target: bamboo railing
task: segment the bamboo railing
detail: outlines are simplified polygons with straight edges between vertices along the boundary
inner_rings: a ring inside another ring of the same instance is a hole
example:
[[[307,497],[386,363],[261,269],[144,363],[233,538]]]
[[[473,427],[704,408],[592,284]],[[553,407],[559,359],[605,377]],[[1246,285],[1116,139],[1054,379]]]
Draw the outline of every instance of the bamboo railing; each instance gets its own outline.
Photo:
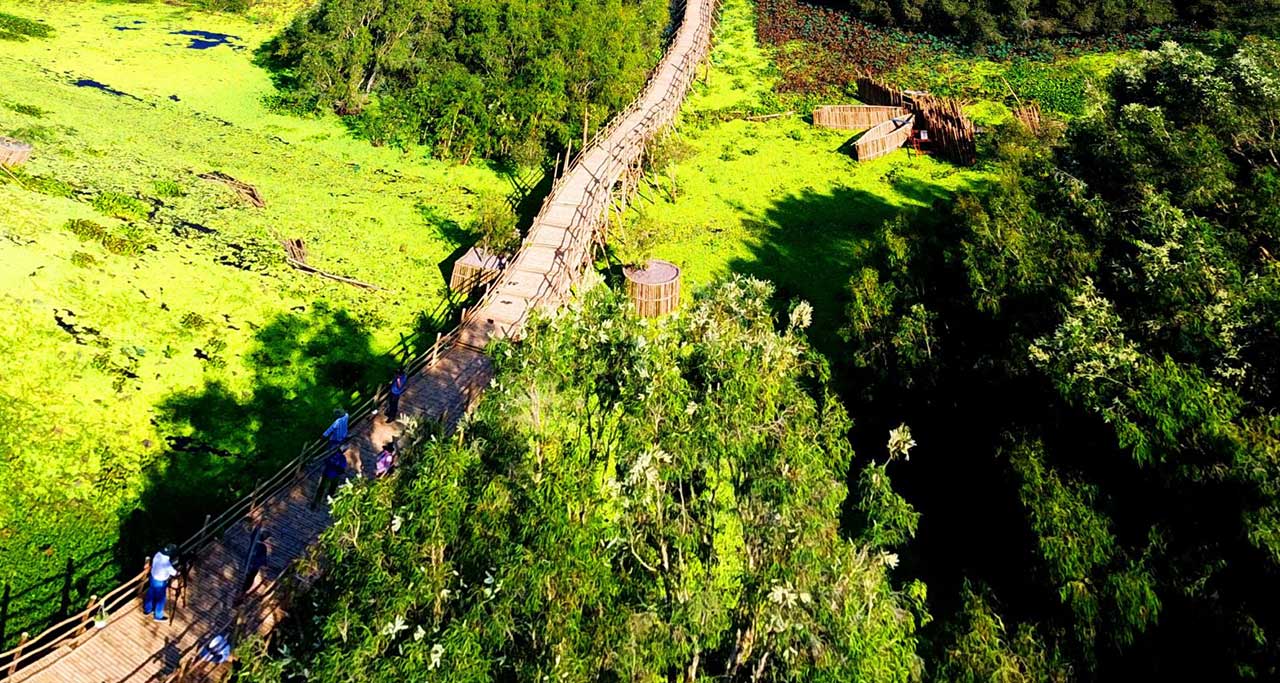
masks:
[[[570,154],[565,154],[565,173],[555,180],[539,214],[543,216],[566,186],[566,178],[585,171],[590,176],[569,226],[570,244],[557,252],[553,268],[543,272],[544,285],[517,322],[500,331],[516,340],[533,310],[559,305],[570,295],[572,285],[592,261],[596,229],[608,209],[616,184],[626,169],[640,162],[647,144],[665,127],[671,125],[701,62],[709,50],[715,0],[696,0],[696,5],[685,7],[684,19],[662,60],[650,75],[639,97],[601,129],[570,163]],[[105,612],[108,621],[142,594],[149,569],[144,571],[116,587],[100,600],[92,599],[88,607],[30,639],[24,632],[17,647],[0,654],[0,683],[13,680],[15,673],[47,656],[70,652],[93,636],[96,615]],[[235,524],[252,517],[269,501],[295,485],[324,459],[327,443],[322,437],[305,445],[297,456],[255,485],[253,491],[210,520],[179,546],[182,557],[194,557]],[[484,292],[476,306],[462,309],[459,323],[447,333],[438,334],[435,343],[404,366],[411,376],[433,367],[448,350],[461,345],[458,340],[469,325],[486,325],[480,312],[502,295],[502,274]],[[369,418],[385,392],[380,388],[351,411],[349,421],[354,426]],[[462,402],[455,414],[441,415],[441,422],[452,423],[473,404],[484,387],[470,384],[461,387]],[[517,267],[528,241],[502,273]],[[586,169],[585,164],[602,153],[603,161]],[[623,136],[613,139],[623,125],[631,125]],[[279,579],[268,590],[267,596],[275,592]],[[645,114],[638,120],[633,120],[644,108]],[[669,72],[673,78],[661,85]],[[536,219],[530,234],[540,223]]]

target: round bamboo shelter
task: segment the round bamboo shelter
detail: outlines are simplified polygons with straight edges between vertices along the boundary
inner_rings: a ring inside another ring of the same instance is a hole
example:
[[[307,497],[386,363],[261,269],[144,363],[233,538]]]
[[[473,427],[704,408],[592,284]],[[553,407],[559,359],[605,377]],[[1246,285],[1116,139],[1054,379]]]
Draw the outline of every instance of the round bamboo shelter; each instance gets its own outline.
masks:
[[[23,164],[29,159],[32,149],[32,145],[10,137],[0,136],[0,166],[17,166]]]
[[[657,317],[674,311],[679,305],[681,269],[666,260],[650,259],[643,268],[626,266],[623,270],[626,281],[627,294],[641,316],[648,317]]]

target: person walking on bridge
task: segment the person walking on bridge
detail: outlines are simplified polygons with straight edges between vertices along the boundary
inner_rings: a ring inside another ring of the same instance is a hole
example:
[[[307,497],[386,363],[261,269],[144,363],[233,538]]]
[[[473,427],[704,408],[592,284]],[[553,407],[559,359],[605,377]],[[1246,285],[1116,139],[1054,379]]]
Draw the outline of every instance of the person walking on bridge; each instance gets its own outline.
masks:
[[[167,590],[170,579],[178,573],[172,564],[177,554],[177,548],[172,544],[168,544],[154,555],[151,562],[148,587],[143,601],[144,613],[154,613],[154,620],[159,621],[165,621],[164,609],[167,601]]]
[[[404,368],[400,367],[397,371],[390,385],[386,421],[393,422],[397,420],[399,416],[399,406],[400,398],[404,391],[407,385],[407,377]]]
[[[348,465],[346,453],[339,447],[326,458],[311,506],[312,511],[317,509],[337,488],[342,478],[346,473]]]
[[[348,423],[349,417],[346,411],[342,408],[334,409],[334,420],[327,430],[323,434],[328,440],[330,451],[341,449],[348,436],[349,428]]]

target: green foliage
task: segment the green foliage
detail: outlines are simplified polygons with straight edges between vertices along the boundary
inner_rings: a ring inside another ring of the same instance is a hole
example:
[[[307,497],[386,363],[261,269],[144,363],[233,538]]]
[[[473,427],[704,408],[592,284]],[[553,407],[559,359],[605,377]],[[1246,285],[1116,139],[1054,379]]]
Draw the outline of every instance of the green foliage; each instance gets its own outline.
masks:
[[[153,186],[156,195],[165,198],[175,198],[187,195],[181,184],[174,180],[164,179],[154,181]]]
[[[75,188],[69,183],[49,175],[29,175],[22,167],[5,169],[0,172],[0,183],[13,184],[30,191],[53,197],[71,198],[76,195]]]
[[[521,236],[517,228],[517,217],[514,209],[504,196],[496,194],[489,194],[481,198],[471,228],[472,232],[480,238],[480,244],[491,254],[511,254],[520,246]]]
[[[667,19],[667,3],[654,0],[623,4],[607,0],[575,0],[569,3],[472,0],[450,3],[435,0],[403,0],[389,4],[364,0],[323,0],[277,37],[272,58],[285,67],[293,90],[280,102],[292,110],[314,105],[348,115],[353,130],[377,144],[428,145],[440,156],[467,160],[476,155],[525,163],[540,161],[548,147],[560,147],[582,138],[584,116],[596,129],[638,91],[656,58],[662,28]]]
[[[251,650],[244,680],[423,680],[658,680],[723,677],[727,680],[906,681],[919,678],[913,631],[925,590],[918,584],[900,596],[885,577],[894,556],[851,542],[837,528],[845,473],[851,462],[847,417],[822,381],[796,315],[780,333],[770,312],[771,287],[757,280],[733,279],[701,293],[689,311],[657,324],[636,319],[623,298],[598,285],[553,321],[536,326],[518,348],[503,343],[494,350],[497,378],[461,437],[419,440],[392,481],[347,486],[335,502],[335,523],[320,542],[327,574],[312,591],[312,606],[297,616],[274,663]]]
[[[95,222],[83,219],[71,219],[64,224],[64,228],[86,241],[98,242],[111,253],[122,255],[136,256],[145,249],[145,244],[139,241],[135,236],[116,234],[104,226]]]
[[[147,219],[150,213],[150,206],[145,202],[134,197],[111,191],[104,191],[97,194],[91,202],[93,208],[104,215],[129,221],[141,221]]]
[[[41,118],[48,112],[38,107],[33,105],[10,101],[6,101],[3,105],[7,108],[18,113],[37,119]]]
[[[958,34],[967,38],[995,44],[997,55],[1005,40],[1024,41],[1032,38],[1079,34],[1117,33],[1138,28],[1193,22],[1209,27],[1224,26],[1274,27],[1277,16],[1275,4],[1264,0],[1227,4],[1206,0],[1128,0],[1106,3],[1094,3],[1078,0],[1044,4],[1022,3],[999,3],[990,1],[925,3],[918,0],[849,0],[849,6],[857,16],[885,24],[909,29]]]
[[[858,508],[863,520],[862,540],[872,547],[885,548],[903,545],[915,535],[919,522],[919,515],[901,495],[892,489],[885,464],[870,463],[863,467],[858,480]]]
[[[960,612],[960,624],[950,635],[948,648],[940,664],[939,679],[959,683],[1063,683],[1073,679],[1070,668],[1063,663],[1055,652],[1050,651],[1036,632],[1026,625],[1019,626],[1012,634],[992,606],[988,597],[966,584],[963,591],[963,606]]]
[[[0,12],[0,40],[25,41],[30,37],[39,38],[49,37],[53,33],[53,29],[47,24],[4,12]]]
[[[1269,677],[1280,671],[1280,626],[1269,586],[1279,569],[1274,520],[1280,512],[1276,381],[1280,376],[1280,280],[1277,276],[1276,160],[1280,134],[1280,45],[1251,37],[1227,54],[1212,56],[1169,43],[1119,68],[1108,82],[1109,98],[1101,110],[1074,121],[1063,137],[1036,138],[1013,122],[998,133],[991,190],[961,197],[946,211],[946,231],[914,220],[887,224],[873,261],[850,281],[848,348],[862,407],[882,421],[909,413],[925,444],[961,433],[969,446],[919,458],[920,477],[949,482],[926,490],[922,526],[941,525],[938,538],[981,528],[986,565],[963,570],[1010,604],[1020,604],[1019,617],[1041,622],[1057,650],[1090,676],[1168,671],[1201,678]],[[951,647],[976,681],[1034,669],[1009,658],[998,616],[972,601],[968,627],[952,623]],[[918,343],[903,345],[904,328],[928,331],[931,353],[921,357]],[[1030,585],[1004,572],[1035,557]],[[992,500],[987,509],[951,504],[966,498]],[[952,543],[923,553],[954,553]],[[954,406],[955,415],[941,416],[937,406]]]

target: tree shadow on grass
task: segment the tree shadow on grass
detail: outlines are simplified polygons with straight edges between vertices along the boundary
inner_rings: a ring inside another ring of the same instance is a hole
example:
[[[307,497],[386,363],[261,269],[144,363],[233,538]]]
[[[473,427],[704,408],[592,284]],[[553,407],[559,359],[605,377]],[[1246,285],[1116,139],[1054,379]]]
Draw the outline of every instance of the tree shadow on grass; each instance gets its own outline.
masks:
[[[217,377],[198,390],[173,394],[157,407],[157,423],[169,435],[169,452],[148,472],[149,482],[134,508],[122,517],[117,555],[126,573],[162,543],[182,541],[201,526],[206,514],[215,514],[252,490],[256,482],[271,475],[326,429],[335,407],[351,409],[388,379],[399,361],[398,354],[375,354],[370,333],[348,313],[317,304],[308,312],[279,315],[256,333],[245,362],[251,374],[248,388],[234,387]]]
[[[809,190],[781,198],[758,218],[744,219],[744,225],[757,237],[750,246],[750,255],[730,262],[731,271],[756,276],[773,282],[778,290],[775,301],[779,307],[786,307],[796,297],[809,302],[815,309],[809,335],[812,343],[831,358],[837,358],[840,343],[839,330],[843,325],[849,280],[881,252],[881,228],[885,221],[908,211],[928,211],[936,202],[948,201],[955,193],[947,187],[911,178],[895,178],[892,185],[903,204],[869,191],[844,186],[826,194]]]

